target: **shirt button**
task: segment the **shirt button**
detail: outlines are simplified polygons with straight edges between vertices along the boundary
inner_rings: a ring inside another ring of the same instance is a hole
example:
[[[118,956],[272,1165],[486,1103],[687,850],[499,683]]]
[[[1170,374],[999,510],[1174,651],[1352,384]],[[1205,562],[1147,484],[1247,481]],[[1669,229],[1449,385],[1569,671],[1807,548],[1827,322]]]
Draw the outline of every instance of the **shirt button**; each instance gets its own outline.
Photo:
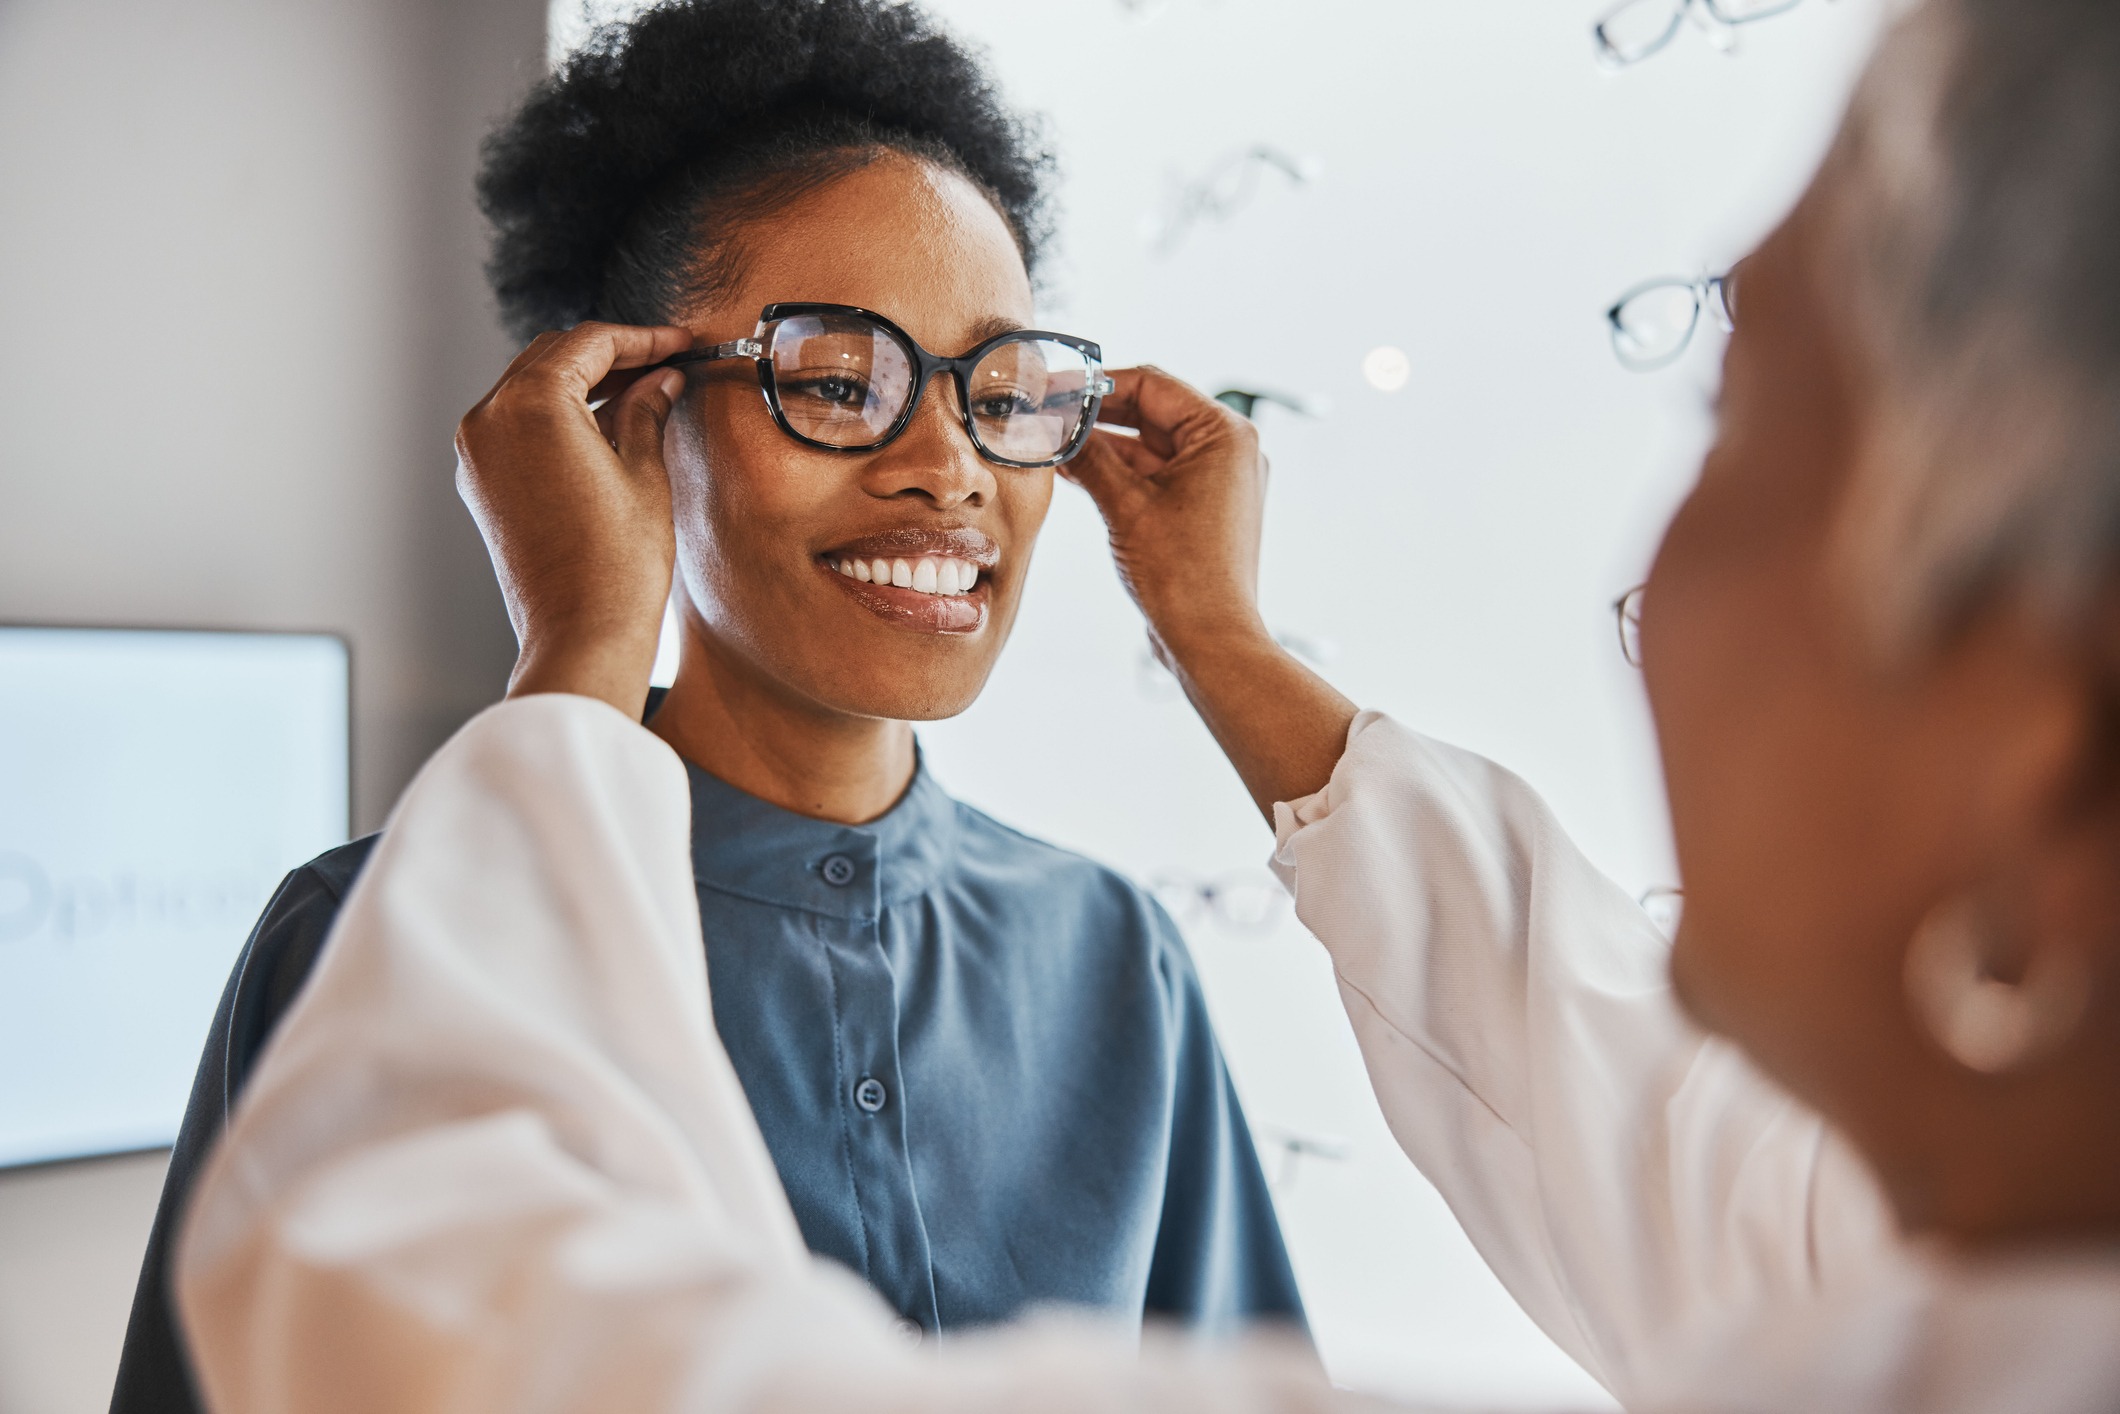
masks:
[[[821,871],[825,882],[835,887],[844,887],[853,882],[857,871],[854,862],[844,854],[834,854],[824,857],[821,866]]]
[[[923,1329],[917,1322],[904,1318],[900,1318],[894,1322],[894,1328],[899,1337],[908,1345],[918,1345],[925,1335]]]
[[[888,1099],[888,1090],[881,1081],[873,1077],[863,1077],[854,1088],[854,1101],[865,1113],[874,1114],[883,1109]]]

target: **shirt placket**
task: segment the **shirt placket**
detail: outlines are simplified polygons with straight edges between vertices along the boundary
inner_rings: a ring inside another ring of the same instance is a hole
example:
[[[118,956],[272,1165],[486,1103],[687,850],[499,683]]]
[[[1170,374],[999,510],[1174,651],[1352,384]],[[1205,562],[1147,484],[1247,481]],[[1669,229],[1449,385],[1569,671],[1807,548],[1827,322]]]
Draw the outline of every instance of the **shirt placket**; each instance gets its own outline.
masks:
[[[938,1328],[931,1252],[910,1166],[896,991],[882,936],[886,885],[879,841],[871,833],[850,830],[813,864],[822,882],[848,901],[844,924],[827,939],[834,997],[837,1100],[853,1194],[863,1231],[867,1279],[910,1322],[929,1333]]]

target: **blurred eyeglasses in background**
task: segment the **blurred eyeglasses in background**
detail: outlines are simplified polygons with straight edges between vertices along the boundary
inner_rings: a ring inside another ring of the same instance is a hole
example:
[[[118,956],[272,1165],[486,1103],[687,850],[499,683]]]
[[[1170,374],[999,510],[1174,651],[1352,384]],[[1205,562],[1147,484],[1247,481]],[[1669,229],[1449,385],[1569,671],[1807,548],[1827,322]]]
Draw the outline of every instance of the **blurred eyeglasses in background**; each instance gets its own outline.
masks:
[[[1262,173],[1275,172],[1292,188],[1301,188],[1319,177],[1322,165],[1311,156],[1294,154],[1265,143],[1227,153],[1198,177],[1171,176],[1162,209],[1144,218],[1142,234],[1157,257],[1171,255],[1195,227],[1206,222],[1226,222],[1250,205],[1258,194]]]
[[[1596,22],[1593,32],[1599,58],[1612,67],[1625,67],[1640,62],[1667,47],[1690,17],[1719,48],[1730,48],[1739,26],[1780,15],[1796,7],[1803,0],[1623,0]]]
[[[1277,1154],[1268,1176],[1269,1187],[1277,1193],[1284,1193],[1293,1186],[1302,1160],[1312,1159],[1335,1163],[1347,1162],[1354,1148],[1349,1141],[1338,1136],[1300,1132],[1267,1122],[1254,1125],[1254,1136],[1261,1146]]]
[[[1260,933],[1276,927],[1287,911],[1289,895],[1276,877],[1264,869],[1248,869],[1208,879],[1180,873],[1162,875],[1151,886],[1150,892],[1183,928],[1191,929],[1212,921],[1241,932]]]
[[[1668,938],[1675,938],[1682,914],[1684,898],[1683,890],[1677,887],[1664,886],[1649,889],[1641,895],[1639,902],[1657,928]]]
[[[1674,362],[1689,345],[1705,310],[1725,333],[1735,332],[1736,301],[1733,277],[1727,274],[1688,280],[1672,277],[1647,281],[1627,291],[1605,312],[1614,351],[1622,364],[1638,373],[1652,371]]]
[[[1641,644],[1641,611],[1646,586],[1635,586],[1618,599],[1612,606],[1617,619],[1620,648],[1627,663],[1637,668],[1642,665]]]
[[[1304,417],[1317,418],[1325,415],[1327,408],[1323,399],[1263,389],[1227,388],[1214,394],[1214,399],[1248,419],[1256,421],[1257,409],[1262,405],[1278,406]]]
[[[1157,657],[1152,646],[1144,644],[1137,659],[1137,687],[1142,697],[1153,702],[1174,702],[1183,699],[1182,687],[1166,665]],[[1310,667],[1322,671],[1340,656],[1339,645],[1332,640],[1292,630],[1277,629],[1272,632],[1276,642]]]

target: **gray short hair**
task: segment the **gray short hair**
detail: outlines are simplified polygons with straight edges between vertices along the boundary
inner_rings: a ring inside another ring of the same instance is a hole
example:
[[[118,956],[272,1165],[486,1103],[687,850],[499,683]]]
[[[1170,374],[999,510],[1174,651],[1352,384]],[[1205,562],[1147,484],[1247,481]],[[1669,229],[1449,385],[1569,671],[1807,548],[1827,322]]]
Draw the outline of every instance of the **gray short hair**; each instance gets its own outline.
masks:
[[[2042,609],[2077,619],[2120,577],[2120,5],[2110,0],[1930,0],[1895,25],[1861,83],[1821,187],[1832,262],[1845,270],[1824,280],[1847,305],[1878,399],[1848,521],[1870,610],[1891,640],[1934,639],[2007,594],[2022,594]]]

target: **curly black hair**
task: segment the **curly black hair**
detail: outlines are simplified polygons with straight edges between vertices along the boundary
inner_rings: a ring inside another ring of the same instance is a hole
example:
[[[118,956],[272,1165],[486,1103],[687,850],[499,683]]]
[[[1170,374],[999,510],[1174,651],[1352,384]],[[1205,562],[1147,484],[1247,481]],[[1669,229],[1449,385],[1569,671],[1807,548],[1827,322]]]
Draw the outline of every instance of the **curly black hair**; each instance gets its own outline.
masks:
[[[476,192],[495,233],[487,272],[505,327],[522,340],[590,318],[659,323],[738,277],[735,211],[771,208],[893,150],[957,170],[984,190],[1007,221],[1029,269],[1050,232],[1045,187],[1054,162],[1033,124],[1005,107],[977,58],[915,7],[892,0],[667,0],[627,22],[606,26],[537,89],[484,144]]]

